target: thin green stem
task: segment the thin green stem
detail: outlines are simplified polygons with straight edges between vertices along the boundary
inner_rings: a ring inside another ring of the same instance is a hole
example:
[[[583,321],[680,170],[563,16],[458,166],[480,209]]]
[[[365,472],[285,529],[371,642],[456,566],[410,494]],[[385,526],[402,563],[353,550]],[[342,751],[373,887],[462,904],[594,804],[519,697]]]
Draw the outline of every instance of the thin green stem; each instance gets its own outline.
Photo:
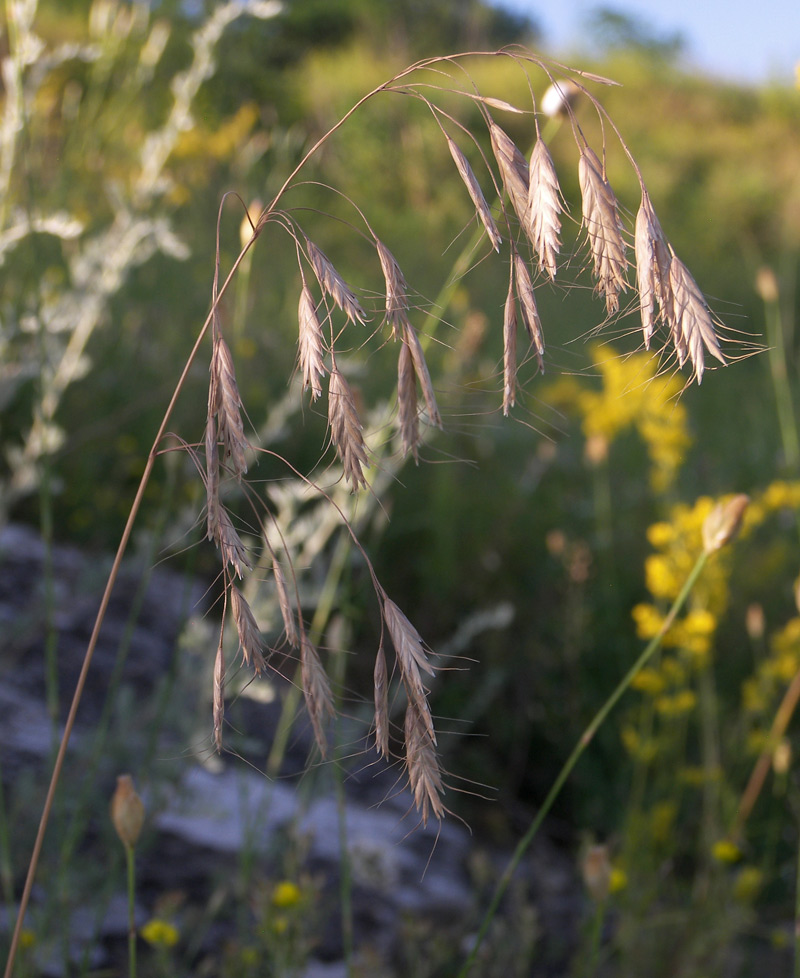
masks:
[[[135,917],[135,850],[133,846],[126,846],[127,880],[128,912],[129,972],[129,978],[136,978],[136,938],[137,940]]]
[[[575,766],[614,707],[629,687],[633,679],[649,661],[661,646],[663,638],[683,606],[706,565],[709,555],[704,551],[699,556],[659,630],[623,678],[587,727],[567,760],[534,819],[518,844],[499,881],[492,899],[479,928],[472,950],[458,974],[458,978],[466,978],[476,960],[480,948],[506,891],[521,860],[529,848],[542,824]]]
[[[765,314],[769,356],[770,371],[775,398],[785,463],[788,470],[796,471],[800,462],[800,445],[793,401],[788,375],[784,334],[779,297],[765,301]]]

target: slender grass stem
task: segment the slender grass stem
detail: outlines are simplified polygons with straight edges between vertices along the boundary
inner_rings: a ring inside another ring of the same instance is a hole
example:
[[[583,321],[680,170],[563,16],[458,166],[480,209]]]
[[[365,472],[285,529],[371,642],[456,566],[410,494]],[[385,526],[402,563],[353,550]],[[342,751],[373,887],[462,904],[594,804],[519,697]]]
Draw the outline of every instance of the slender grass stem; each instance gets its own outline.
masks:
[[[561,770],[543,803],[524,836],[519,842],[498,883],[491,901],[478,930],[472,949],[457,977],[466,978],[477,958],[478,953],[501,902],[523,857],[529,848],[575,766],[614,707],[629,687],[633,679],[650,660],[661,646],[663,638],[683,606],[706,565],[709,554],[703,550],[688,576],[659,630],[586,728]]]
[[[127,878],[128,918],[129,973],[129,978],[136,978],[137,971],[136,952],[136,942],[137,938],[135,918],[135,848],[131,846],[125,846],[126,856]]]

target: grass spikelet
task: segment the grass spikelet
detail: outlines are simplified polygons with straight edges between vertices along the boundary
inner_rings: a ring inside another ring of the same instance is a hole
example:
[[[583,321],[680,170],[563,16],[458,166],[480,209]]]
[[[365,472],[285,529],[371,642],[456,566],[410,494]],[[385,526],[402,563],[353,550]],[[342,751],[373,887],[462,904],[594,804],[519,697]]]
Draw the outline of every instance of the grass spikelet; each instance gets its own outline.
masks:
[[[375,732],[375,742],[378,753],[384,758],[389,759],[389,718],[388,695],[388,674],[385,653],[382,643],[377,653],[374,671]]]
[[[536,351],[540,366],[543,367],[544,341],[542,327],[535,300],[533,284],[526,263],[519,253],[515,251],[513,262],[517,293],[519,300],[523,322],[532,344]]]
[[[557,258],[561,245],[560,239],[561,223],[559,216],[562,210],[562,199],[555,167],[547,146],[541,138],[537,138],[531,157],[529,169],[529,180],[526,231],[538,258],[539,268],[548,274],[552,281],[556,278]]]
[[[328,417],[332,440],[342,463],[346,479],[354,490],[368,485],[363,470],[369,463],[360,420],[356,408],[354,395],[349,385],[334,362],[330,369],[328,398],[329,404]]]
[[[593,260],[593,272],[597,283],[596,290],[605,296],[608,315],[614,315],[619,309],[619,292],[628,289],[625,274],[627,265],[625,244],[622,235],[622,225],[619,214],[619,204],[610,186],[603,175],[603,168],[596,154],[586,145],[581,151],[579,163],[579,180],[582,197],[582,216]]]
[[[647,192],[643,189],[642,199],[636,220],[635,231],[635,250],[637,281],[645,346],[648,350],[656,327],[656,301],[659,307],[659,316],[667,323],[672,317],[672,304],[670,278],[670,266],[671,258],[668,244]]]
[[[704,360],[704,348],[722,364],[726,363],[717,338],[713,318],[703,295],[692,275],[682,261],[672,253],[670,267],[670,281],[672,297],[672,330],[680,360],[683,351],[683,360],[687,354],[693,366],[698,385],[701,383],[705,367]]]
[[[402,342],[398,358],[398,384],[397,388],[398,404],[398,420],[404,455],[413,454],[414,459],[418,461],[418,447],[420,439],[417,400],[417,389],[416,376],[411,351],[407,342]]]
[[[376,239],[376,246],[385,281],[385,320],[392,330],[393,339],[398,337],[409,323],[408,314],[408,287],[404,276],[396,260],[390,251],[380,240]]]
[[[479,184],[467,159],[453,139],[445,133],[446,140],[455,164],[462,179],[495,251],[499,253],[502,240],[490,209]]]
[[[298,357],[303,380],[303,390],[310,388],[312,400],[316,401],[322,394],[322,386],[321,381],[325,374],[323,334],[311,292],[304,283],[301,292],[298,309],[299,334],[298,345]]]
[[[421,637],[410,621],[394,602],[385,597],[383,601],[384,618],[395,649],[401,675],[409,702],[415,705],[420,717],[424,719],[425,728],[433,744],[437,743],[427,696],[427,691],[422,681],[421,670],[434,677],[435,672],[426,655]]]
[[[364,324],[366,315],[352,290],[327,257],[310,239],[305,238],[307,254],[321,288],[324,293],[328,294],[351,322]]]
[[[416,807],[425,826],[431,814],[439,821],[444,817],[445,809],[442,800],[444,790],[435,745],[428,731],[425,718],[420,712],[414,702],[410,700],[405,715],[406,766],[410,786],[414,796]]]
[[[218,510],[218,535],[216,541],[219,548],[224,564],[229,564],[240,579],[243,577],[243,568],[253,569],[243,543],[231,520],[227,510],[220,504]]]
[[[215,659],[213,681],[212,713],[213,733],[214,741],[218,754],[222,749],[222,729],[224,718],[224,699],[225,665],[223,646],[220,640]]]
[[[492,148],[505,187],[514,210],[521,225],[525,227],[527,223],[529,175],[527,161],[522,153],[506,133],[497,124],[490,120],[489,126]]]
[[[427,410],[429,423],[433,426],[442,428],[442,421],[438,408],[431,378],[417,332],[411,324],[407,322],[403,335],[403,343],[409,347],[414,369],[421,386]]]
[[[517,380],[516,342],[517,326],[517,319],[516,304],[513,286],[513,278],[511,278],[504,308],[503,335],[504,388],[503,395],[503,414],[508,417],[510,408],[514,406]]]
[[[317,744],[323,757],[327,754],[327,743],[323,723],[326,716],[330,717],[334,715],[333,698],[328,678],[316,649],[303,631],[300,642],[301,676],[305,700]]]
[[[229,590],[232,615],[237,630],[240,646],[245,664],[254,669],[257,674],[262,673],[266,667],[266,663],[263,652],[264,646],[260,630],[249,604],[236,586],[231,585]]]
[[[236,381],[232,353],[224,339],[218,331],[215,336],[211,362],[210,401],[217,416],[219,437],[222,442],[226,459],[229,459],[234,473],[239,480],[248,471],[245,454],[250,447],[244,435],[240,408],[242,404]]]
[[[277,558],[273,553],[272,559],[273,575],[276,587],[280,609],[288,642],[295,649],[298,645],[298,633],[294,613],[290,602],[288,589],[283,569]]]

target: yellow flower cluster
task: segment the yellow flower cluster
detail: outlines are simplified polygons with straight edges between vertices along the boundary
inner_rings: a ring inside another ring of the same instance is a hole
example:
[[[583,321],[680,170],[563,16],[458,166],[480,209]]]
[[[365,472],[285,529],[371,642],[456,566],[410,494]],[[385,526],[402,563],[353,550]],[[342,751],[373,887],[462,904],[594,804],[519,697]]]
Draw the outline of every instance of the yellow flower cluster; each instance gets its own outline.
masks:
[[[690,444],[686,411],[677,397],[682,388],[680,380],[673,376],[657,374],[658,360],[645,352],[622,357],[611,346],[596,344],[592,350],[592,359],[600,374],[602,386],[600,391],[588,389],[574,378],[564,377],[547,388],[544,395],[546,400],[565,411],[579,414],[585,436],[590,444],[609,444],[624,430],[635,427],[646,446],[651,463],[650,483],[656,492],[664,492],[672,485]]]

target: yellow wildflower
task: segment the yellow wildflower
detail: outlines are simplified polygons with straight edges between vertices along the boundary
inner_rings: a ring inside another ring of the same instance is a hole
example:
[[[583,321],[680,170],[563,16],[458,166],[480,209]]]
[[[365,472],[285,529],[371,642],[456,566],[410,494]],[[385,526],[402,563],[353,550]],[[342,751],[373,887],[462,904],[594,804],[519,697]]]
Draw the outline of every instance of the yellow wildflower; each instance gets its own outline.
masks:
[[[735,843],[728,839],[723,839],[716,842],[712,848],[712,855],[715,860],[721,863],[731,865],[739,862],[743,856],[741,849]]]
[[[626,872],[621,868],[617,866],[612,866],[609,884],[609,890],[610,894],[614,894],[620,892],[626,888],[628,884],[628,878]]]
[[[654,805],[650,817],[651,834],[655,842],[663,844],[669,840],[678,812],[677,805],[672,801],[664,801]]]
[[[633,679],[631,682],[632,687],[653,696],[657,695],[663,691],[666,684],[662,675],[656,670],[652,668],[643,668]]]
[[[763,883],[763,872],[754,866],[744,866],[739,871],[735,880],[733,890],[734,897],[741,902],[746,903],[752,903],[758,895]]]
[[[141,929],[140,933],[142,938],[151,945],[157,947],[159,946],[169,948],[174,947],[177,943],[179,939],[179,933],[176,927],[171,923],[165,920],[157,918],[151,918]]]
[[[643,603],[633,607],[632,616],[636,624],[637,634],[640,639],[648,640],[654,637],[660,631],[665,617],[652,605]]]
[[[290,881],[282,881],[277,884],[271,898],[272,905],[277,908],[286,909],[296,906],[302,900],[302,893],[299,887],[294,883]]]

